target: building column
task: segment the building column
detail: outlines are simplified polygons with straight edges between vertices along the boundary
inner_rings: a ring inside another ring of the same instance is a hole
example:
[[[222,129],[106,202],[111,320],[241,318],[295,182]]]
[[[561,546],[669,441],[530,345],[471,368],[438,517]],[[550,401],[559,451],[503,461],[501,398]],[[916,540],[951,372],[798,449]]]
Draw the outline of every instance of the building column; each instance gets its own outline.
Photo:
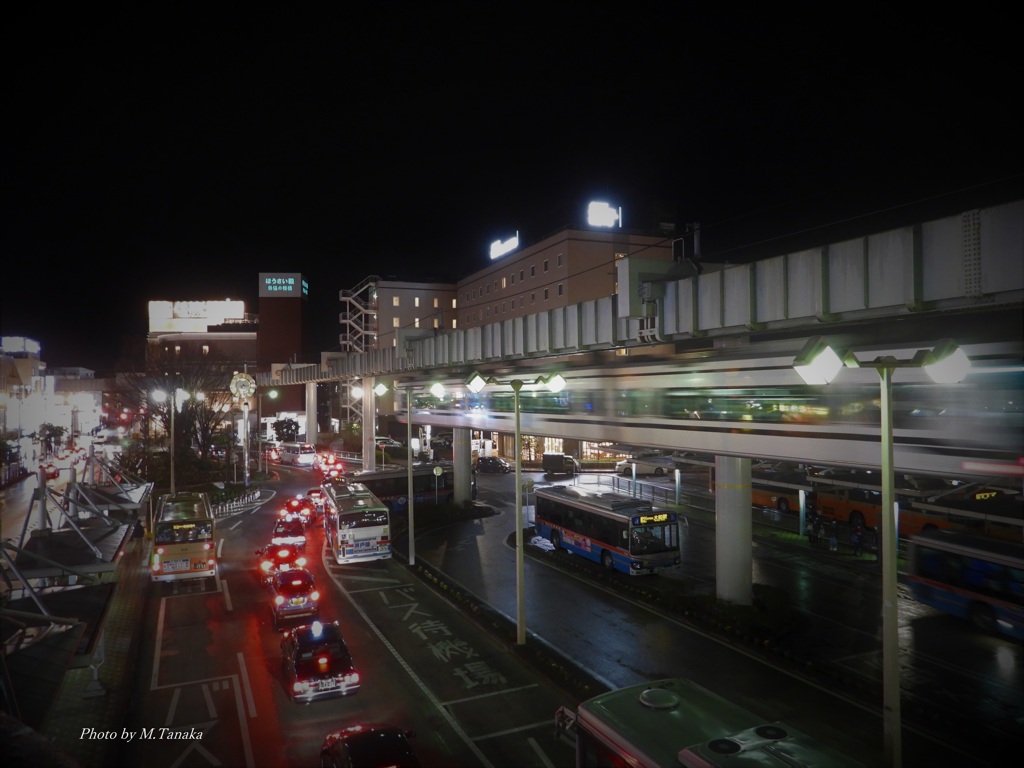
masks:
[[[376,426],[376,396],[373,391],[376,384],[376,378],[371,376],[362,378],[361,386],[363,390],[362,405],[362,457],[364,470],[376,470],[376,446],[374,441]]]
[[[307,442],[316,446],[318,439],[318,434],[317,411],[318,407],[317,400],[317,384],[313,382],[305,384],[306,422],[306,428]]]
[[[752,530],[751,461],[747,458],[716,456],[715,462],[716,472],[716,595],[718,599],[741,605],[752,605]]]
[[[471,432],[469,428],[455,427],[453,431],[453,448],[452,459],[454,467],[454,504],[462,504],[472,500],[472,485]]]

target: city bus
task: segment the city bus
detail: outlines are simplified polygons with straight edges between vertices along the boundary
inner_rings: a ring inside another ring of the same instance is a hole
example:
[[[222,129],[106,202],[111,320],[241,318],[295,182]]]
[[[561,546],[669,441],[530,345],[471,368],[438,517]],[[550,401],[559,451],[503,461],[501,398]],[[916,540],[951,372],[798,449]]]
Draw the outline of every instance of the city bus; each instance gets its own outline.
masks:
[[[327,544],[335,561],[339,564],[385,559],[392,557],[390,514],[389,508],[363,484],[336,477],[322,485],[325,497],[324,523]]]
[[[955,531],[930,531],[913,537],[910,541],[906,574],[914,599],[918,602],[970,622],[985,632],[1001,634],[1024,641],[1024,544]]]
[[[281,464],[288,464],[298,466],[312,466],[317,458],[316,449],[314,445],[306,443],[287,442],[280,445],[278,451]]]
[[[825,520],[848,526],[852,530],[859,527],[865,530],[879,530],[882,522],[882,496],[880,488],[867,486],[841,486],[823,485],[816,487],[814,494],[814,509],[818,516]],[[898,505],[898,534],[900,538],[907,538],[917,533],[940,529],[957,529],[958,523],[949,516],[919,507],[915,503],[923,496],[923,492],[898,487],[895,492],[895,499]]]
[[[402,512],[407,510],[409,493],[408,470],[405,466],[376,470],[364,470],[352,474],[351,479],[364,485],[393,512]],[[413,491],[415,504],[427,503],[450,504],[454,494],[454,471],[451,463],[438,463],[434,464],[413,464]],[[440,473],[436,472],[434,468],[440,468]]]
[[[614,569],[630,575],[653,574],[681,563],[681,544],[676,512],[655,510],[649,502],[619,493],[590,491],[579,487],[558,485],[538,488],[536,492],[535,527],[538,535],[548,539],[556,550],[563,549],[600,564],[607,569]]]
[[[575,712],[563,706],[555,714],[556,733],[574,740],[577,768],[605,768],[609,766],[628,768],[712,768],[716,766],[791,766],[853,768],[862,764],[785,723],[765,721],[740,706],[689,680],[675,678],[634,685],[597,695],[581,703]]]
[[[162,495],[157,502],[153,520],[153,552],[151,560],[151,581],[168,581],[215,577],[217,573],[217,551],[216,522],[208,496],[204,493],[182,492]]]

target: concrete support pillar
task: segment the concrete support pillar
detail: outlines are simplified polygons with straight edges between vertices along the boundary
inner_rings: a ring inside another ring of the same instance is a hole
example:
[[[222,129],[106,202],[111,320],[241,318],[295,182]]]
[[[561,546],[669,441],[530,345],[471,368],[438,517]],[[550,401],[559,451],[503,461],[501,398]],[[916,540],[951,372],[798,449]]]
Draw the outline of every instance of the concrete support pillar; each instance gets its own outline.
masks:
[[[376,470],[376,448],[374,440],[376,433],[376,396],[373,391],[376,384],[376,377],[364,377],[360,383],[363,391],[362,404],[362,453],[363,463],[362,468],[366,470]]]
[[[716,597],[742,606],[752,604],[752,530],[751,461],[747,458],[716,456]]]
[[[310,382],[305,385],[306,421],[306,433],[307,437],[306,442],[316,445],[318,440],[319,434],[317,418],[318,403],[317,402],[317,384],[314,382]]]
[[[454,467],[454,502],[459,505],[472,499],[471,433],[469,428],[453,428],[453,452],[452,459]]]

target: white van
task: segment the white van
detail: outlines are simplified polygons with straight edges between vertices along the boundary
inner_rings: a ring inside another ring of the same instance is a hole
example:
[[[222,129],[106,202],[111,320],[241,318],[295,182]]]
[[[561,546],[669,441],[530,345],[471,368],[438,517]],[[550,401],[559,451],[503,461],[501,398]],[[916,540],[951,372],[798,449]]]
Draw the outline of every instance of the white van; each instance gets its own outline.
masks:
[[[316,457],[316,449],[314,445],[306,443],[299,443],[290,442],[281,444],[279,451],[280,462],[283,464],[289,464],[297,466],[312,466]]]

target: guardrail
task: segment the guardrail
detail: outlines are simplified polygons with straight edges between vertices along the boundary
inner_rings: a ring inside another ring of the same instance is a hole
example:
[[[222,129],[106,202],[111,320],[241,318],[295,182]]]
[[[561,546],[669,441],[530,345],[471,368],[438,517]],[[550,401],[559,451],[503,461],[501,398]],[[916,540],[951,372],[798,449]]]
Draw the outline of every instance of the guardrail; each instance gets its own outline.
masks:
[[[260,491],[256,488],[242,495],[225,502],[221,502],[213,505],[214,513],[215,517],[220,517],[229,516],[243,510],[259,501],[260,497]]]

